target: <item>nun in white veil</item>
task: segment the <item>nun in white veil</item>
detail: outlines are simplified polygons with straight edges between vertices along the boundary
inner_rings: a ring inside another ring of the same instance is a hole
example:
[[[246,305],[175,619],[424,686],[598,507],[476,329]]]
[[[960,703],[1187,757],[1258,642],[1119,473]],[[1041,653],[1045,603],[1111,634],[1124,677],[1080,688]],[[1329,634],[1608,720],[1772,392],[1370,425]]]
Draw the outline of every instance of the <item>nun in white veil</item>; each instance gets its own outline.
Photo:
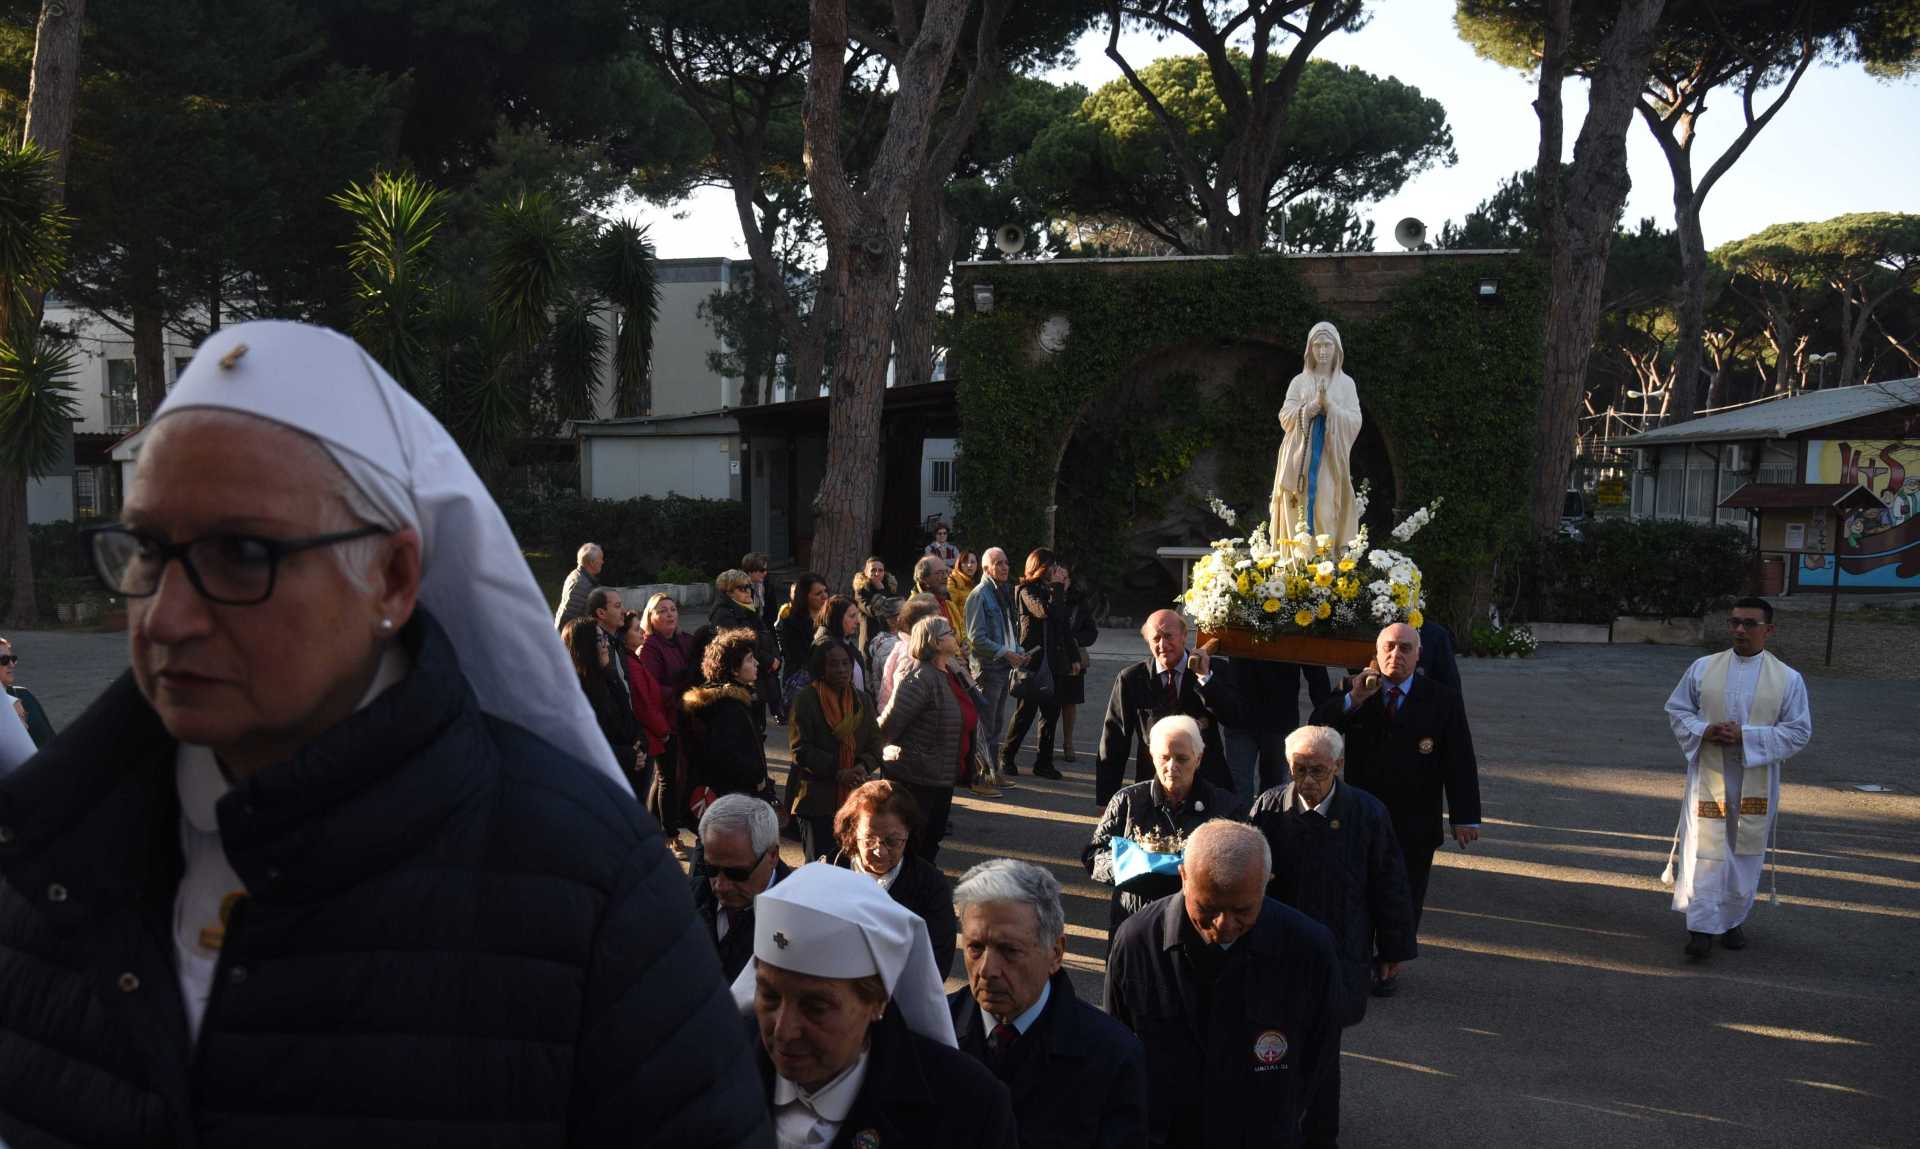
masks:
[[[89,531],[99,576],[128,602],[131,669],[25,766],[0,779],[0,1030],[40,1053],[15,1081],[0,1073],[0,1142],[22,1129],[55,1143],[175,1144],[188,1129],[206,1146],[312,1143],[759,1146],[769,1125],[739,1020],[679,869],[611,757],[506,521],[444,428],[347,337],[294,322],[251,322],[212,334],[148,426],[119,520]]]

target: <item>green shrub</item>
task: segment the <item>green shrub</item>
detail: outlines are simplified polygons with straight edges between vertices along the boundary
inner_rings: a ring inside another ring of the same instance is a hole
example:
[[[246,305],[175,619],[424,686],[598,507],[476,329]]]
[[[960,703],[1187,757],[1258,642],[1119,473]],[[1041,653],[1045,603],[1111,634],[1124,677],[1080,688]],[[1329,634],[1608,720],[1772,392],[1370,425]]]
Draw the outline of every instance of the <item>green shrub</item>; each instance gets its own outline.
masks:
[[[734,568],[748,548],[749,524],[745,502],[670,496],[662,499],[598,500],[568,495],[535,500],[517,500],[502,504],[507,520],[524,552],[547,552],[554,564],[572,570],[572,557],[584,541],[599,543],[607,558],[601,581],[622,587],[661,581],[660,572],[673,566],[696,577],[686,581],[704,581],[699,571]]]
[[[673,562],[669,562],[660,566],[655,575],[654,582],[678,585],[703,584],[712,580],[698,569]]]
[[[1535,617],[1571,622],[1604,624],[1618,616],[1693,617],[1742,592],[1752,558],[1745,532],[1732,526],[1710,526],[1683,521],[1604,519],[1584,523],[1579,538],[1563,534],[1540,547],[1535,568]]]
[[[1494,657],[1510,655],[1528,657],[1535,653],[1538,643],[1530,628],[1522,624],[1496,627],[1482,624],[1474,627],[1472,633],[1472,653],[1479,656]]]

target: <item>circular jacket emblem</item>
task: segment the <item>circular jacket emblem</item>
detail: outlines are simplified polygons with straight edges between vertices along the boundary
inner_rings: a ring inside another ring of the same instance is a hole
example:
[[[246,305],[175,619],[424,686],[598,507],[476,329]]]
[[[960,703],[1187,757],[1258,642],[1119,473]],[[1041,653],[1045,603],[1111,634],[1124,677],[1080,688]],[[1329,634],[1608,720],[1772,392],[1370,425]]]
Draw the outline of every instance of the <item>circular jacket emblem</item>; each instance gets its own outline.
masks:
[[[878,1133],[874,1128],[861,1131],[854,1136],[853,1143],[855,1149],[878,1149],[881,1140]]]
[[[1273,1065],[1283,1060],[1288,1049],[1288,1043],[1284,1034],[1278,1030],[1270,1029],[1262,1032],[1255,1041],[1253,1049],[1256,1060],[1265,1065]]]
[[[1435,742],[1433,738],[1429,737],[1425,737],[1420,740],[1418,744],[1418,749],[1421,754],[1431,754],[1435,747]]]

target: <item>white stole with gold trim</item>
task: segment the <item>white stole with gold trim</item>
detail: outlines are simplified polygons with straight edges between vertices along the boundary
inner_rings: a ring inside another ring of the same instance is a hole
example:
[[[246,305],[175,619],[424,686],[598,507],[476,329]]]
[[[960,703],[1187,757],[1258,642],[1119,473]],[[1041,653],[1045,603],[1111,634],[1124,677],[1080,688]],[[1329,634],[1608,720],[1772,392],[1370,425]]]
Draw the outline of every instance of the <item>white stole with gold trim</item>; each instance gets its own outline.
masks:
[[[1731,851],[1744,856],[1765,853],[1770,815],[1770,764],[1757,765],[1747,764],[1743,769],[1740,806]],[[1724,745],[1702,740],[1698,756],[1698,782],[1692,798],[1697,819],[1723,821],[1727,814]],[[1778,720],[1788,682],[1782,662],[1764,650],[1757,656],[1762,664],[1745,721],[1746,725],[1773,726]],[[1729,649],[1711,657],[1702,674],[1699,704],[1709,725],[1727,721],[1726,687],[1735,654]],[[1728,856],[1728,844],[1720,834],[1696,834],[1695,857],[1725,860]]]

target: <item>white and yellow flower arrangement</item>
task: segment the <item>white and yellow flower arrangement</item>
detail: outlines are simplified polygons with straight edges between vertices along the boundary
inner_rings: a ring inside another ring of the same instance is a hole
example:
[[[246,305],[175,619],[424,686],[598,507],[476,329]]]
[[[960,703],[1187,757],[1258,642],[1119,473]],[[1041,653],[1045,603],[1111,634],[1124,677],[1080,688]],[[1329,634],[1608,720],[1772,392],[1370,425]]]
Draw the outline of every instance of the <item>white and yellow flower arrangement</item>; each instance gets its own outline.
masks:
[[[1419,566],[1395,549],[1371,549],[1365,527],[1342,548],[1328,534],[1314,534],[1301,523],[1292,539],[1269,540],[1265,523],[1258,524],[1248,536],[1213,540],[1210,553],[1194,564],[1189,588],[1178,598],[1202,631],[1247,631],[1268,639],[1304,634],[1351,634],[1398,622],[1421,626],[1425,602]],[[1391,531],[1395,540],[1404,544],[1432,520],[1440,505],[1439,499],[1410,515]],[[1231,526],[1237,517],[1219,499],[1209,498],[1212,511]]]

